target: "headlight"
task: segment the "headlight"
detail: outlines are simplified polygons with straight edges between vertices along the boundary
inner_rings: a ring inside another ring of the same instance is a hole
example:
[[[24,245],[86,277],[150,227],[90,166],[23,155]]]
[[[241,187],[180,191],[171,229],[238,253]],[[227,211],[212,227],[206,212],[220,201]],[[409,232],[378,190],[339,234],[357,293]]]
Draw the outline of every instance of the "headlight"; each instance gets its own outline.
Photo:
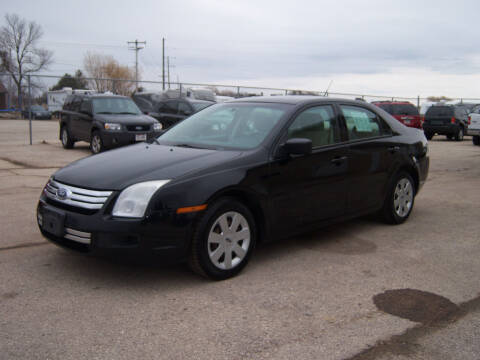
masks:
[[[104,128],[107,130],[115,131],[116,130],[121,130],[121,125],[117,123],[105,123]]]
[[[151,181],[139,183],[130,186],[122,191],[116,202],[112,212],[112,216],[135,218],[142,218],[150,200],[154,193],[160,188],[169,182],[171,180],[160,180],[158,181]]]
[[[154,131],[158,131],[162,130],[162,124],[157,122],[158,123],[154,123],[153,128]]]

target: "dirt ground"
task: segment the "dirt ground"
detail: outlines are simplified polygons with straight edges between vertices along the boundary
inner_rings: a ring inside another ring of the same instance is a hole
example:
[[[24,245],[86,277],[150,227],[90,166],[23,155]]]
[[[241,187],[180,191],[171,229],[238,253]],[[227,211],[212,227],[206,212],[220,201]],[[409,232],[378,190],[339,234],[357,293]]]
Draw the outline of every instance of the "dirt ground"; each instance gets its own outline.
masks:
[[[92,258],[65,251],[45,241],[39,233],[35,218],[35,209],[42,187],[57,168],[90,154],[86,143],[78,143],[73,150],[64,150],[58,140],[58,123],[53,121],[33,121],[33,146],[28,145],[28,120],[0,120],[0,354],[0,358],[15,359],[308,359],[480,359],[480,249],[478,216],[480,197],[480,147],[473,146],[470,137],[461,142],[448,141],[443,137],[436,137],[429,143],[431,164],[428,181],[417,197],[411,218],[401,226],[388,226],[368,217],[329,227],[314,233],[259,247],[249,265],[238,277],[222,282],[210,282],[195,275],[184,266],[134,265]]]

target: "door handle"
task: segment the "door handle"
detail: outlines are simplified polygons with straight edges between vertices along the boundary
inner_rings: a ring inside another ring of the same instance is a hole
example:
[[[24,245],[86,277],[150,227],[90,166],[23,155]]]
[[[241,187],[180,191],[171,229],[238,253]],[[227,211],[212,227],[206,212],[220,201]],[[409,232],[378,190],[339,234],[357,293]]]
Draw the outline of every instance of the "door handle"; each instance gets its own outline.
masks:
[[[342,163],[347,160],[347,156],[344,156],[340,157],[336,157],[331,160],[331,163],[337,165],[337,166],[341,164]]]
[[[399,151],[400,149],[400,147],[398,146],[393,146],[388,148],[389,152],[394,153]]]

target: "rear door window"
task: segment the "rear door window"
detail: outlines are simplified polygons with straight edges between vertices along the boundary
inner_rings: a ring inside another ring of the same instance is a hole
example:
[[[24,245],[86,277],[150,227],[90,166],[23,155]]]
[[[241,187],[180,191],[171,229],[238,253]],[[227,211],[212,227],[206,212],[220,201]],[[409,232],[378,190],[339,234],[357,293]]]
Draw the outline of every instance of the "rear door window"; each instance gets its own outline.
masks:
[[[358,106],[344,105],[340,105],[340,107],[346,122],[349,139],[354,140],[384,136],[389,136],[393,134],[389,126],[375,113],[367,109]]]
[[[392,115],[411,115],[411,116],[415,115],[419,115],[419,113],[417,109],[414,105],[410,104],[394,104],[392,105],[393,111]]]

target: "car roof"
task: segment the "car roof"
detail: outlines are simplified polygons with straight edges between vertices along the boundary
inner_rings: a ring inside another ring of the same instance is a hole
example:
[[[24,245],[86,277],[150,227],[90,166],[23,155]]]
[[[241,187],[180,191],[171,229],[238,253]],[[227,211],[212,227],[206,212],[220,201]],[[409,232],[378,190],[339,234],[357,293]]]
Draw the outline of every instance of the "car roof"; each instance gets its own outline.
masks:
[[[296,105],[305,105],[311,103],[320,103],[324,102],[326,103],[339,102],[359,105],[363,105],[368,107],[373,106],[368,103],[364,101],[346,99],[342,98],[336,98],[319,96],[301,95],[288,95],[284,96],[262,96],[248,97],[227,101],[226,103],[244,102],[269,103],[289,104]]]
[[[391,105],[400,104],[405,104],[414,105],[410,102],[406,101],[373,101],[370,103],[375,104],[393,104]]]

